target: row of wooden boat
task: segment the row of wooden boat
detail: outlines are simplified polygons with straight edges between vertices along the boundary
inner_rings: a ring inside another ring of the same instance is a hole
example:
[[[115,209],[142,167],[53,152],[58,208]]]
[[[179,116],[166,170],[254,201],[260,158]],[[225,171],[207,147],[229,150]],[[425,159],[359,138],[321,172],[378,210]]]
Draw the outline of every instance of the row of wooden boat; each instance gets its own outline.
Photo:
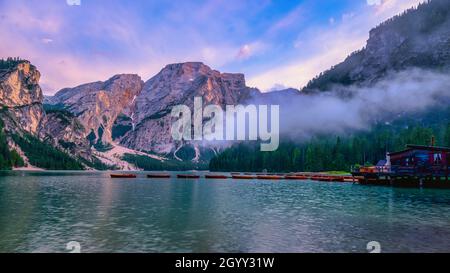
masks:
[[[133,174],[111,174],[111,176],[110,174],[111,178],[137,178],[137,175]]]
[[[245,175],[237,174],[232,174],[232,179],[247,179],[270,180],[309,180],[325,182],[356,182],[352,176],[332,175],[310,174],[269,174],[271,175],[265,174],[255,174],[257,175],[249,174],[243,174]]]
[[[173,177],[169,174],[147,174],[147,178],[160,179],[167,179]],[[180,179],[198,179],[202,177],[200,175],[192,174],[178,174],[176,177]],[[110,174],[111,178],[137,178],[137,174]],[[205,175],[206,180],[207,179],[227,179],[230,177],[223,175]]]
[[[268,174],[232,173],[231,176],[215,174],[206,174],[204,179],[229,179],[231,178],[237,180],[300,180],[309,180],[325,182],[354,182],[353,177],[349,176],[325,175],[314,174],[310,175],[302,174]],[[166,173],[159,174],[147,174],[147,178],[160,179],[166,179],[171,178],[171,175]],[[202,177],[197,174],[178,174],[176,177],[180,179],[199,179]],[[137,174],[111,174],[111,178],[137,178]]]
[[[308,175],[292,176],[286,177],[286,179],[290,179],[291,178],[295,180],[310,180],[324,182],[355,182],[352,176],[331,175],[320,175],[314,174],[316,175]]]

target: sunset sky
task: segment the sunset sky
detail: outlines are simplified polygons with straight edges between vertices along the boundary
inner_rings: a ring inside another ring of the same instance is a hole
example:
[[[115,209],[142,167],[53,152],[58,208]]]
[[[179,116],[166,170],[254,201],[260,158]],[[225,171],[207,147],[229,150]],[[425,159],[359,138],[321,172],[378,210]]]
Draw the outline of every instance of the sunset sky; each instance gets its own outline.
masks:
[[[190,61],[200,61],[219,71],[245,73],[248,86],[257,87],[264,91],[289,87],[300,88],[315,75],[341,61],[351,52],[364,46],[370,29],[390,17],[418,4],[421,0],[304,0],[300,1],[272,0],[213,0],[207,1],[151,0],[81,0],[81,5],[68,5],[66,0],[0,0],[0,57],[17,56],[30,60],[42,73],[41,85],[46,94],[52,94],[62,88],[69,87],[92,81],[105,80],[118,73],[137,73],[146,81],[160,71],[166,64]]]

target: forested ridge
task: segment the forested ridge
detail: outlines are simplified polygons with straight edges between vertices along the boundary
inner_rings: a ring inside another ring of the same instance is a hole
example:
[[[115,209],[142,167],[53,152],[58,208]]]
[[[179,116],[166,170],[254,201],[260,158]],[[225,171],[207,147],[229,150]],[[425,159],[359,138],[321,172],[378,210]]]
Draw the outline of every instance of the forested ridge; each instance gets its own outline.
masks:
[[[449,118],[450,109],[438,115],[431,113],[421,121],[408,118],[401,119],[391,124],[380,124],[366,132],[357,132],[344,136],[317,136],[305,142],[297,143],[293,140],[283,141],[276,152],[261,152],[259,145],[238,144],[230,148],[211,160],[210,165],[210,171],[249,171],[260,172],[265,169],[272,172],[331,171],[350,171],[351,167],[357,165],[372,165],[385,158],[387,152],[403,150],[407,144],[429,145],[433,136],[437,145],[450,147],[450,122]]]
[[[41,168],[45,169],[54,170],[84,170],[83,165],[77,160],[73,158],[67,154],[61,151],[49,144],[44,142],[33,136],[26,134],[22,136],[16,135],[18,134],[13,134],[12,137],[14,141],[23,151],[27,157],[31,165]]]
[[[16,150],[10,150],[8,146],[6,135],[4,132],[4,125],[2,120],[0,118],[0,170],[9,170],[13,168],[11,167],[22,167],[24,166],[24,162],[23,160],[17,152]]]

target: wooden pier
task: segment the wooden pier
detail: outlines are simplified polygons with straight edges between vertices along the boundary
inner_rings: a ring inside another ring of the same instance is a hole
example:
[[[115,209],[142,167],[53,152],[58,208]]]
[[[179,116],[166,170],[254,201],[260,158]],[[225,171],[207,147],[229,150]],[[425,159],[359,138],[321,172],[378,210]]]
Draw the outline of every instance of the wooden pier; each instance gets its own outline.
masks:
[[[359,184],[364,185],[389,186],[395,187],[414,188],[450,189],[449,172],[450,148],[444,147],[428,146],[408,145],[406,150],[394,153],[390,153],[388,156],[390,164],[386,166],[380,166],[369,168],[361,168],[352,172],[353,177]]]

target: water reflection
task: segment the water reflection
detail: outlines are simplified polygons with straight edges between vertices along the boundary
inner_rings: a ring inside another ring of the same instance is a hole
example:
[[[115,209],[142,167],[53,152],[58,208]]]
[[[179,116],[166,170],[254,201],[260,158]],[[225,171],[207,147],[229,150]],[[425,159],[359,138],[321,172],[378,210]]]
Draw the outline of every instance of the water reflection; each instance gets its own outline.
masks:
[[[366,244],[370,241],[379,241],[384,252],[448,252],[450,248],[450,191],[402,189],[310,182],[285,182],[201,180],[197,181],[170,179],[156,180],[146,179],[142,173],[141,178],[130,180],[112,179],[105,173],[54,172],[50,173],[4,173],[0,178],[0,252],[65,252],[66,243],[70,241],[80,241],[83,252],[366,252]]]

